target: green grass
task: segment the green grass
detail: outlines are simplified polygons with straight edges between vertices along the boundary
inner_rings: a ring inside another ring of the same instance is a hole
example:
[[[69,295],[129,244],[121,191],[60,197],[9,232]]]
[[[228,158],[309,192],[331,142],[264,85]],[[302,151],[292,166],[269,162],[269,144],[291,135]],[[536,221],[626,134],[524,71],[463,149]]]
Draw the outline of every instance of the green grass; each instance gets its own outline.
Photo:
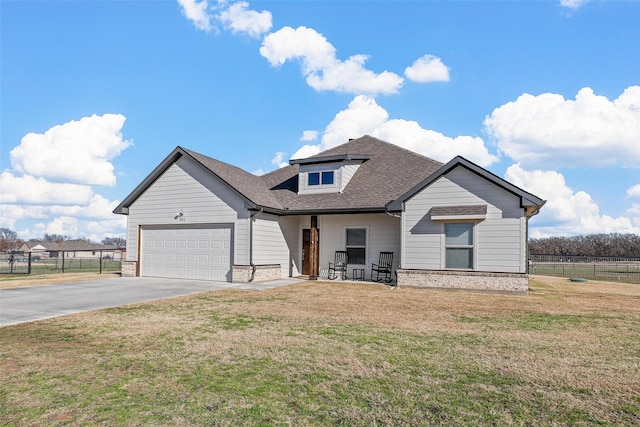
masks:
[[[228,291],[137,305],[1,328],[0,424],[8,426],[33,425],[335,425],[636,425],[640,424],[640,312],[614,301],[604,308],[597,299],[576,311],[568,297],[550,295],[522,297],[422,290],[389,291],[382,286],[317,284],[259,293]],[[390,306],[393,322],[383,321]],[[363,313],[369,307],[376,315]],[[416,314],[414,303],[423,311]]]

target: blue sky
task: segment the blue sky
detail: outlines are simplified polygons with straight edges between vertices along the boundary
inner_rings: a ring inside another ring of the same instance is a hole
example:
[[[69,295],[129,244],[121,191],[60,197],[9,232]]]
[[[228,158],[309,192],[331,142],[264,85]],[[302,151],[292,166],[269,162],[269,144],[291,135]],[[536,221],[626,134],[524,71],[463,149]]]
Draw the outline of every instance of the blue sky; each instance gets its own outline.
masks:
[[[23,240],[51,233],[96,239],[125,236],[125,218],[110,211],[179,144],[257,174],[272,171],[293,157],[311,155],[367,133],[444,162],[459,154],[549,201],[529,225],[532,237],[618,232],[640,234],[640,4],[636,1],[375,1],[268,1],[250,2],[202,0],[154,1],[1,1],[0,125],[0,227],[12,228]]]

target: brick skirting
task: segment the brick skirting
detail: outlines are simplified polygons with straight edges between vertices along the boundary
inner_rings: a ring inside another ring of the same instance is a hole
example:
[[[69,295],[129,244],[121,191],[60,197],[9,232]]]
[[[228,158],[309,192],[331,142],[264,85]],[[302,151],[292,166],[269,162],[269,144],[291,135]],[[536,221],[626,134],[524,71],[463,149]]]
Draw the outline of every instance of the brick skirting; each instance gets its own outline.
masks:
[[[522,294],[527,294],[529,289],[528,282],[529,277],[528,274],[461,271],[423,270],[411,269],[397,269],[397,282],[398,286],[430,288],[462,289],[494,291]]]
[[[122,261],[121,264],[121,277],[134,277],[136,276],[137,266],[137,261]]]
[[[280,264],[269,264],[267,265],[256,265],[255,268],[256,268],[254,276],[253,282],[260,282],[281,279],[282,277],[281,268]],[[251,278],[252,266],[248,265],[234,265],[232,268],[232,283],[248,283]]]

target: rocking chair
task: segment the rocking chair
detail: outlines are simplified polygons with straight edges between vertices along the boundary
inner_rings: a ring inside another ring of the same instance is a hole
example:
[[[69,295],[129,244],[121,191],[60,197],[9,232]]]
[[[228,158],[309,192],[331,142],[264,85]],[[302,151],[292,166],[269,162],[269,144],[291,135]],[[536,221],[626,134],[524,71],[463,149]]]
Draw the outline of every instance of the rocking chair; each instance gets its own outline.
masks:
[[[393,252],[380,252],[378,264],[372,264],[371,273],[371,281],[379,282],[384,279],[388,283],[392,281],[391,272],[392,274]]]
[[[333,280],[337,278],[340,272],[341,279],[345,280],[347,276],[347,251],[335,251],[335,258],[333,263],[329,262],[328,279]]]

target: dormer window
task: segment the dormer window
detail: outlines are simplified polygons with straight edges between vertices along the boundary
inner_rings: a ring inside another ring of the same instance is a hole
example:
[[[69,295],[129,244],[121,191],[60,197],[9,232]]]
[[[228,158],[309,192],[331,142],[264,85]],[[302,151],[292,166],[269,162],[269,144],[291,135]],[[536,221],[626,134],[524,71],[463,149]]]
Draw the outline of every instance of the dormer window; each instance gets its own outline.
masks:
[[[320,184],[320,173],[318,172],[310,172],[312,173],[308,173],[308,185],[311,186],[315,186]]]
[[[334,171],[325,171],[323,172],[308,172],[308,186],[327,185],[334,185]]]
[[[334,171],[324,171],[326,172],[322,172],[322,185],[333,185],[334,183]]]
[[[290,165],[299,164],[299,181],[298,194],[304,195],[308,194],[339,193],[343,191],[357,170],[363,162],[369,159],[369,155],[339,155],[323,157],[313,157],[305,159],[300,159],[290,160]]]

